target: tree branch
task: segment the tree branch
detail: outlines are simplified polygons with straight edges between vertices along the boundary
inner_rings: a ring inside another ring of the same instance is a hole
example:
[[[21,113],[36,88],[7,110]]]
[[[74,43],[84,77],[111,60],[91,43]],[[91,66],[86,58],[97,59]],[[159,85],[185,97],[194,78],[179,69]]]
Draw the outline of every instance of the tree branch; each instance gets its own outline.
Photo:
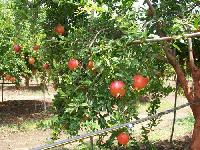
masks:
[[[100,30],[99,30],[91,42],[89,46],[90,49],[93,45],[95,41],[100,33],[106,30],[107,29],[102,29]]]
[[[188,86],[188,82],[185,77],[185,75],[180,66],[177,60],[176,61],[176,57],[175,57],[170,53],[172,50],[168,48],[166,47],[168,46],[163,46],[163,48],[164,50],[169,63],[172,65],[177,75],[178,80],[184,91],[185,95],[190,103],[191,102],[193,101],[193,93],[192,89]]]
[[[149,0],[145,0],[147,4],[149,7],[150,11],[151,11],[153,16],[156,16],[156,12],[153,6],[152,5],[151,1]]]
[[[194,33],[184,34],[183,36],[179,36],[167,37],[168,36],[164,37],[154,38],[152,39],[138,40],[131,41],[130,44],[141,44],[145,42],[149,42],[149,43],[162,41],[166,41],[179,39],[184,38],[199,37],[200,37],[200,32],[198,32]]]
[[[190,38],[188,38],[188,47],[189,59],[189,63],[192,74],[194,73],[194,69],[198,68],[195,66],[193,52],[192,43],[192,39]]]

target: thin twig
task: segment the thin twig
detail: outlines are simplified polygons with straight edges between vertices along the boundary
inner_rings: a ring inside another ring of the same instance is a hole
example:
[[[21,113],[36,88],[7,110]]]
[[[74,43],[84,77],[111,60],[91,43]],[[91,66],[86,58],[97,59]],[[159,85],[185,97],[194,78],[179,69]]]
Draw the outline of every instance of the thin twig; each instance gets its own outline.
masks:
[[[93,45],[98,36],[101,32],[105,31],[105,29],[100,29],[102,30],[99,30],[93,39],[89,46],[90,49]]]

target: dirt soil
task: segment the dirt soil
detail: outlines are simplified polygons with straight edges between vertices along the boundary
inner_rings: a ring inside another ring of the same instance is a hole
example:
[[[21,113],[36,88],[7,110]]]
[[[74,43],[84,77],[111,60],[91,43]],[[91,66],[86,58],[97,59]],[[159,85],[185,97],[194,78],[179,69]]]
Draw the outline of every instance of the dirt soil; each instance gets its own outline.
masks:
[[[4,102],[0,102],[0,127],[14,125],[19,125],[28,120],[41,120],[49,117],[53,115],[48,112],[44,112],[44,96],[41,91],[30,89],[20,89],[16,90],[16,89],[11,87],[7,87],[4,91],[5,99],[4,97]],[[0,150],[24,150],[32,148],[36,146],[43,145],[48,141],[51,134],[51,130],[32,129],[34,130],[22,131],[8,131],[6,130],[0,131]],[[170,150],[174,149],[181,150],[188,149],[191,138],[191,133],[186,134],[186,135],[176,139],[173,146],[166,140],[160,141],[156,143],[157,149],[162,150]],[[51,100],[55,92],[50,86],[50,94],[45,95],[45,103],[48,109],[51,104]],[[168,100],[174,99],[174,95],[168,98]],[[183,111],[190,112],[189,107]],[[180,114],[184,114],[181,111]],[[166,122],[169,120],[165,120]],[[34,92],[34,97],[33,95]]]

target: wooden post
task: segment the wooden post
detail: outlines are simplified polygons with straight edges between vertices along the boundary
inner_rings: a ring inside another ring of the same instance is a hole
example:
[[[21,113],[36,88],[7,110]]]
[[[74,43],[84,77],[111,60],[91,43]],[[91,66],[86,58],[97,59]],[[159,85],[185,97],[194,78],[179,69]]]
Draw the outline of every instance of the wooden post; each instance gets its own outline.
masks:
[[[93,137],[91,135],[90,140],[91,146],[91,150],[95,150],[94,149]]]
[[[46,103],[45,90],[46,86],[45,88],[46,84],[44,80],[43,83],[43,88],[42,86],[43,90],[42,88],[44,100],[43,99],[44,108],[45,113],[47,109]]]
[[[175,125],[176,119],[176,110],[174,110],[174,114],[172,128],[170,139],[170,143],[173,144],[172,141],[173,143],[173,137]],[[176,77],[176,87],[175,94],[174,107],[175,109],[177,106],[177,96],[179,83],[178,82],[177,75]]]
[[[3,93],[4,83],[4,77],[3,77],[2,90],[2,103],[3,101],[3,97],[4,97]]]

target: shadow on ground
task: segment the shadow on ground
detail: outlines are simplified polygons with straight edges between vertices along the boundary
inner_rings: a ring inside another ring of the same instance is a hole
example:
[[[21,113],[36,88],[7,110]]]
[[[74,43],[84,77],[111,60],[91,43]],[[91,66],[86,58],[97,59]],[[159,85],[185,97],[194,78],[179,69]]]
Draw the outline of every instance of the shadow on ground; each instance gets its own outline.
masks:
[[[0,125],[13,124],[18,124],[22,123],[26,120],[36,119],[40,120],[41,119],[47,118],[51,115],[48,111],[48,108],[52,105],[50,104],[52,103],[46,102],[47,110],[45,113],[44,110],[44,103],[43,101],[35,100],[10,100],[8,101],[0,102]]]
[[[5,84],[4,86],[4,90],[12,90],[10,91],[15,90],[27,90],[36,91],[40,91],[44,88],[39,84],[31,84],[28,86],[19,86],[15,85],[14,87],[14,84],[9,85]],[[1,85],[0,90],[2,87]]]

